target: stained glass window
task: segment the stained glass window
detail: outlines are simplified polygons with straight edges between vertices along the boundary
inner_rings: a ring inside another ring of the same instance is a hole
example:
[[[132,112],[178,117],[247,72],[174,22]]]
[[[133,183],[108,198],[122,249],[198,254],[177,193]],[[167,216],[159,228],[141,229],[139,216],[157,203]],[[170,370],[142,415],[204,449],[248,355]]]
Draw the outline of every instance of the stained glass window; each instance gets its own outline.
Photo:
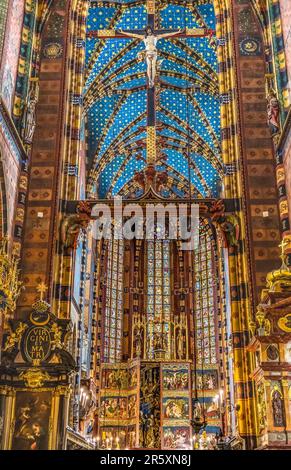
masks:
[[[194,280],[195,302],[195,313],[196,345],[197,362],[206,365],[216,364],[217,360],[217,355],[216,346],[217,342],[215,306],[215,297],[216,283],[214,256],[211,235],[208,226],[201,225],[199,240],[199,247],[195,251],[193,256],[194,264]]]
[[[161,349],[166,351],[166,358],[168,355],[170,340],[170,252],[170,242],[167,240],[155,240],[147,242],[147,318],[148,336],[150,344],[148,351],[149,358],[154,358],[154,349]]]
[[[8,0],[2,0],[0,3],[0,52],[2,52],[3,45],[4,41],[4,37],[6,22],[7,13],[8,9]]]
[[[105,322],[104,339],[104,362],[113,363],[121,360],[122,348],[122,328],[123,306],[123,261],[124,249],[122,240],[110,240],[108,243],[108,256],[106,276],[107,281],[106,288]]]

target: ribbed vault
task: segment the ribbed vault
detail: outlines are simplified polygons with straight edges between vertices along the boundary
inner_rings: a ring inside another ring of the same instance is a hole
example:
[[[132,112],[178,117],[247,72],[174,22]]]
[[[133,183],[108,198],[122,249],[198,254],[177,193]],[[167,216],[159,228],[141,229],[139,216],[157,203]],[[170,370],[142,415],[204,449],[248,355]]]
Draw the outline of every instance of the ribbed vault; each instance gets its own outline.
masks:
[[[146,0],[107,1],[92,1],[90,6],[87,27],[86,62],[86,81],[84,93],[84,107],[86,120],[88,171],[91,186],[95,186],[100,197],[112,196],[128,188],[139,190],[134,181],[135,174],[143,170],[146,164],[147,86],[145,61],[138,59],[138,55],[144,48],[143,42],[137,39],[123,38],[98,38],[98,32],[106,30],[144,30],[147,24]],[[156,96],[157,161],[156,165],[157,171],[168,173],[167,181],[161,190],[164,196],[185,196],[189,191],[191,179],[191,193],[198,197],[217,196],[223,169],[220,144],[220,109],[215,34],[202,37],[178,37],[158,40],[158,58]],[[165,30],[182,30],[194,28],[215,29],[215,17],[212,0],[195,0],[188,2],[176,0],[156,2],[155,28]]]

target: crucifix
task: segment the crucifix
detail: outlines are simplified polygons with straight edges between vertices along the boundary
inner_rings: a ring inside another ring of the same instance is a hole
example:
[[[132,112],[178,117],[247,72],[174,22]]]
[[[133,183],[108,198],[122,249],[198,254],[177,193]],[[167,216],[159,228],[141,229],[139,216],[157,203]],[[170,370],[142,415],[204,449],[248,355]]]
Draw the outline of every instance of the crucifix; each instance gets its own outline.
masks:
[[[139,39],[144,42],[145,50],[138,57],[144,56],[147,67],[147,138],[146,142],[147,156],[147,166],[150,177],[155,171],[155,165],[157,153],[156,143],[156,89],[155,84],[158,53],[157,44],[160,39],[165,39],[171,37],[188,38],[212,36],[215,34],[215,30],[203,28],[186,28],[182,30],[175,30],[155,29],[156,21],[156,0],[146,0],[147,18],[147,24],[145,30],[106,30],[90,31],[86,36],[101,39],[120,39],[124,38]]]
[[[288,240],[284,239],[283,239],[281,243],[279,245],[280,250],[281,248],[281,253],[280,257],[282,261],[284,267],[285,265],[286,255],[285,250],[288,245],[289,245]]]

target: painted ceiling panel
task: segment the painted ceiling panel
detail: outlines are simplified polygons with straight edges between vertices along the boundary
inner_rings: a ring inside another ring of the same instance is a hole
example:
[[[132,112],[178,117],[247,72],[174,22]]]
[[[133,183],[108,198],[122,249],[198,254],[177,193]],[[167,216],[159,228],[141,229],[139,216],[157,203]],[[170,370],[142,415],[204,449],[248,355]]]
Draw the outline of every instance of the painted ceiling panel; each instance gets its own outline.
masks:
[[[84,92],[84,100],[86,115],[88,159],[89,171],[95,182],[99,197],[111,196],[131,187],[136,172],[142,170],[146,163],[146,131],[147,97],[146,63],[138,54],[145,49],[143,42],[136,39],[110,37],[99,39],[91,36],[101,30],[144,30],[147,24],[146,0],[101,1],[91,1],[87,28],[88,36],[86,47],[86,82]],[[201,197],[217,195],[222,171],[220,143],[220,113],[215,37],[179,37],[158,40],[158,52],[156,100],[157,143],[158,151],[157,171],[168,172],[169,187],[162,188],[162,194],[184,197],[191,186],[191,193]],[[215,29],[215,18],[212,2],[205,0],[193,0],[192,5],[186,8],[182,0],[160,0],[155,22],[156,28],[167,29],[204,28]]]

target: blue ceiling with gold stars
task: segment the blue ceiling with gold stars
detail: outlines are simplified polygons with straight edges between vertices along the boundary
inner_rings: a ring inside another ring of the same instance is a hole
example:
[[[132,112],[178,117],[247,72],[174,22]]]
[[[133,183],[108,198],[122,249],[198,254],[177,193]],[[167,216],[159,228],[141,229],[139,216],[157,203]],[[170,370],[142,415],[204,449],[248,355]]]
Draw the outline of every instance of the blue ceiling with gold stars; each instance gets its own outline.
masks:
[[[98,196],[104,198],[129,193],[136,173],[144,170],[146,163],[147,83],[145,61],[139,59],[138,53],[144,50],[144,43],[138,39],[124,38],[99,39],[92,35],[99,30],[144,30],[147,24],[146,0],[107,0],[103,1],[91,1],[87,26],[86,59],[86,80],[84,92],[84,102],[86,117],[87,151],[90,180],[95,183]],[[189,194],[190,178],[192,195],[198,197],[214,197],[218,195],[223,168],[221,160],[220,135],[220,109],[217,70],[216,41],[214,34],[206,37],[178,37],[158,40],[158,57],[156,86],[157,170],[168,174],[168,185],[161,190],[164,197],[183,197]],[[155,28],[165,30],[171,29],[200,28],[215,29],[215,17],[212,2],[205,0],[184,1],[180,0],[156,0]]]

